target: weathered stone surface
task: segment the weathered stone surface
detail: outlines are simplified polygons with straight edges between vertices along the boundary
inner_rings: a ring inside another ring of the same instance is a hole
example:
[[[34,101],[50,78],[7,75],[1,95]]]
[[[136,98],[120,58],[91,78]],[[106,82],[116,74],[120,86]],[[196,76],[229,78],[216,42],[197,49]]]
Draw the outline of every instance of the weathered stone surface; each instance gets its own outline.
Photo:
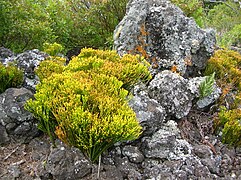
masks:
[[[10,135],[12,135],[24,138],[30,139],[36,136],[40,132],[37,130],[36,123],[36,119],[35,121],[32,115],[32,114],[25,110],[24,107],[25,102],[30,98],[34,97],[33,96],[32,92],[28,90],[25,88],[10,88],[0,95],[0,121],[2,125],[6,130],[6,132]]]
[[[186,157],[190,156],[192,149],[191,145],[186,141],[182,139],[181,140],[180,132],[175,121],[170,120],[169,122],[163,124],[162,128],[153,134],[152,137],[145,137],[142,139],[142,143],[143,147],[142,148],[145,156],[149,158],[160,159],[176,160],[183,159]]]
[[[139,147],[133,147],[135,146],[127,145],[129,146],[125,146],[122,151],[122,153],[123,155],[128,157],[129,161],[133,163],[141,163],[144,159],[144,157],[142,153],[138,148]]]
[[[35,75],[34,70],[39,64],[42,61],[46,59],[49,55],[37,49],[29,50],[19,54],[15,56],[14,55],[11,51],[5,48],[1,48],[0,51],[2,54],[0,57],[1,60],[5,65],[9,63],[10,62],[16,62],[18,67],[22,70],[24,71],[24,87],[28,88],[32,90],[35,90],[36,85],[39,83],[39,78]]]
[[[146,136],[146,134],[151,134],[160,128],[163,121],[165,120],[166,116],[166,112],[164,108],[155,100],[150,98],[148,94],[147,89],[144,85],[139,85],[134,88],[134,96],[129,103],[129,104],[135,112],[138,120],[143,128],[143,132]]]
[[[6,48],[2,47],[0,47],[0,63],[1,61],[4,65],[8,60],[5,59],[10,58],[14,56],[14,53],[10,50]]]
[[[80,150],[76,148],[71,147],[73,148],[68,147],[60,142],[59,142],[56,148],[51,149],[51,151],[48,157],[48,158],[46,166],[47,171],[52,175],[54,179],[65,180],[70,179],[68,180],[74,179],[78,179],[82,178],[90,173],[92,167],[90,161],[86,159],[84,155],[80,152]]]
[[[188,89],[188,80],[177,74],[167,70],[166,70],[159,73],[158,73],[150,83],[149,86],[149,93],[150,97],[158,101],[158,103],[162,105],[165,109],[167,113],[169,116],[173,116],[180,119],[188,114],[192,106],[192,101],[194,97],[194,96]]]
[[[210,30],[203,30],[198,27],[193,19],[187,18],[181,10],[166,0],[134,0],[129,2],[126,15],[116,28],[114,34],[114,46],[120,55],[129,52],[136,52],[139,46],[146,51],[149,60],[157,70],[152,68],[153,73],[156,74],[159,70],[168,69],[175,65],[180,73],[187,76],[198,74],[198,71],[204,68],[208,59],[214,51],[214,46],[216,41],[214,31]]]
[[[5,127],[0,124],[0,145],[1,145],[5,144],[10,141],[10,139],[6,131]]]

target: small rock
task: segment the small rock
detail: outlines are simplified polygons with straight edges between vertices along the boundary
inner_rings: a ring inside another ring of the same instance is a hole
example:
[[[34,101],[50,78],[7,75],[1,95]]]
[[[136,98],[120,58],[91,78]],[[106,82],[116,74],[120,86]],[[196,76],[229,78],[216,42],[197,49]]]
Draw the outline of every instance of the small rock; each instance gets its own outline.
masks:
[[[144,160],[144,156],[143,155],[139,150],[138,148],[130,145],[126,146],[125,146],[122,151],[123,155],[128,157],[130,161],[131,162],[136,163],[140,163]]]

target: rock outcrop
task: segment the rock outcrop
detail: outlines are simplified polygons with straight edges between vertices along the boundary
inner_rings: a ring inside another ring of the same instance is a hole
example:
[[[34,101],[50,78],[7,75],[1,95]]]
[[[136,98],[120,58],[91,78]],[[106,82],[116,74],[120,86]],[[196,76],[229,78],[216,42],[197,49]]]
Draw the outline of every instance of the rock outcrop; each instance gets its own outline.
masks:
[[[154,75],[161,70],[166,69],[171,69],[173,66],[179,72],[187,77],[192,76],[197,76],[200,70],[204,69],[207,61],[214,51],[215,43],[216,41],[214,31],[200,29],[192,18],[186,17],[182,11],[168,1],[164,0],[133,0],[129,2],[126,15],[116,28],[114,34],[114,46],[119,54],[129,53],[138,53],[138,52],[146,57],[152,65],[152,71]]]
[[[8,88],[4,93],[0,94],[0,128],[4,130],[1,131],[2,136],[0,144],[8,142],[9,136],[13,136],[18,139],[24,139],[22,140],[28,139],[28,140],[36,136],[39,132],[37,128],[37,122],[34,120],[33,115],[24,109],[24,105],[26,101],[30,98],[33,98],[33,93],[25,88]]]

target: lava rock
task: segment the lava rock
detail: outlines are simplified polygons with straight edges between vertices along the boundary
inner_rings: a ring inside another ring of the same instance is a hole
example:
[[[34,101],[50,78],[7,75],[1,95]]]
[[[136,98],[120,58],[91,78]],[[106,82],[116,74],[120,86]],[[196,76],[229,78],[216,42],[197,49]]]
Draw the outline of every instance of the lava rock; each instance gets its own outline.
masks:
[[[155,100],[150,98],[147,91],[147,87],[143,85],[137,85],[139,86],[135,86],[134,90],[133,97],[129,102],[130,107],[135,111],[136,115],[137,118],[141,125],[143,129],[143,135],[146,135],[151,134],[159,129],[164,121],[165,121],[166,116],[166,112],[164,108]]]
[[[138,148],[139,147],[130,146],[132,145],[128,145],[124,147],[122,151],[122,153],[123,155],[128,157],[129,161],[135,163],[140,163],[144,160],[144,156],[143,155]]]
[[[169,69],[174,66],[176,66],[178,72],[187,77],[198,75],[200,70],[204,69],[207,61],[214,51],[216,40],[214,31],[209,29],[203,30],[197,26],[194,20],[185,16],[183,12],[169,1],[165,0],[133,0],[128,3],[126,15],[116,28],[114,32],[114,47],[120,55],[130,52],[136,52],[140,46],[147,53],[145,53],[149,61],[153,65],[152,72],[155,74],[164,69]]]
[[[194,98],[193,94],[188,90],[188,80],[177,74],[167,70],[166,70],[159,73],[158,73],[150,83],[148,89],[149,87],[149,93],[150,97],[156,100],[164,107],[166,111],[169,116],[174,116],[179,119],[187,115],[189,112],[192,106],[192,101]]]
[[[47,163],[46,164],[46,168],[48,172],[52,175],[54,179],[64,180],[71,179],[79,179],[84,177],[90,173],[92,168],[91,163],[88,159],[86,159],[84,155],[81,153],[79,149],[72,147],[68,147],[62,143],[58,143],[57,147],[52,149],[48,157]]]
[[[6,129],[6,132],[10,135],[17,136],[20,140],[22,136],[22,138],[30,140],[31,139],[39,134],[39,130],[38,130],[36,125],[37,123],[32,114],[24,109],[24,105],[29,98],[33,98],[33,93],[29,90],[25,88],[10,88],[0,95],[0,118],[2,126]]]

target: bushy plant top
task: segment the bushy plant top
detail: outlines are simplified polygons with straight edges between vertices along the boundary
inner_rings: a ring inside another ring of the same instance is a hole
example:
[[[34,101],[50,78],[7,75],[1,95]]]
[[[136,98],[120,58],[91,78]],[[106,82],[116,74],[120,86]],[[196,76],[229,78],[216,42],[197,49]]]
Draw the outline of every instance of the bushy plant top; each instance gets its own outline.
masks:
[[[120,58],[115,51],[105,51],[89,49],[84,49],[78,57],[73,58],[67,66],[60,65],[61,72],[56,71],[56,63],[48,61],[41,63],[38,71],[43,73],[41,82],[36,89],[35,100],[28,100],[26,107],[39,121],[39,128],[48,134],[52,139],[56,136],[69,145],[77,147],[83,151],[92,161],[96,161],[100,154],[115,143],[120,141],[133,140],[137,138],[140,134],[142,129],[137,120],[134,111],[128,105],[128,96],[129,92],[123,88],[125,83],[129,87],[140,80],[148,80],[151,76],[147,69],[148,62],[140,61],[139,57],[130,55]],[[128,81],[126,82],[118,77],[116,73],[123,74]],[[48,64],[54,64],[48,68],[55,68],[53,71],[46,69]],[[142,74],[138,69],[139,65],[143,70]]]
[[[219,114],[219,116],[220,122],[223,127],[222,134],[222,139],[223,143],[226,143],[232,146],[241,146],[241,109],[236,109],[230,110],[222,109]]]
[[[17,68],[14,64],[9,64],[8,66],[4,66],[1,62],[0,64],[0,93],[2,93],[8,88],[13,87],[17,87],[23,83],[23,72]]]
[[[241,55],[235,51],[227,50],[223,49],[225,50],[219,50],[215,52],[214,56],[209,59],[205,72],[206,75],[211,75],[214,71],[216,74],[217,79],[219,79],[219,85],[223,87],[229,84],[233,87],[235,87],[241,90]]]

